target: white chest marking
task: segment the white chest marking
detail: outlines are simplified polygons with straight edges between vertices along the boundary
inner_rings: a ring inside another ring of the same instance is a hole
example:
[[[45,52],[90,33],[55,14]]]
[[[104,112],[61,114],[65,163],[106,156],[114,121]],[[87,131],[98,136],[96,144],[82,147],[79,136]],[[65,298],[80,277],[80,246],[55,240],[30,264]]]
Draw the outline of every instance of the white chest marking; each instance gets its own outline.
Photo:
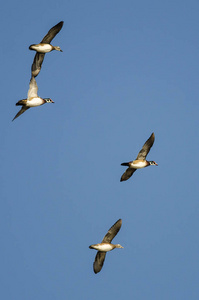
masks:
[[[31,107],[39,106],[45,103],[43,99],[39,97],[35,98],[34,98],[30,100],[27,100],[26,106]]]
[[[109,244],[105,244],[99,245],[101,244],[96,244],[95,247],[96,250],[103,251],[107,252],[112,250],[114,248]]]
[[[37,51],[37,52],[44,53],[50,52],[52,50],[52,46],[49,44],[36,44],[38,45],[33,45],[32,48],[33,49]]]
[[[132,168],[137,169],[146,167],[146,162],[145,161],[142,161],[138,162],[135,164],[132,162],[130,166]]]

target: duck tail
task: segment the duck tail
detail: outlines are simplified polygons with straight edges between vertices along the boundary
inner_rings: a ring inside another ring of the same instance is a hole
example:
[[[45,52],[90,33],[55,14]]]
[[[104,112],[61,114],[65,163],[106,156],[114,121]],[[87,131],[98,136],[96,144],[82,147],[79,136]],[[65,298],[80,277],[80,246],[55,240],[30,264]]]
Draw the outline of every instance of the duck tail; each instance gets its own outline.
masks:
[[[129,162],[124,162],[126,163],[121,163],[122,166],[129,166]]]
[[[27,100],[19,100],[16,104],[16,106],[23,105],[25,105],[26,101]]]

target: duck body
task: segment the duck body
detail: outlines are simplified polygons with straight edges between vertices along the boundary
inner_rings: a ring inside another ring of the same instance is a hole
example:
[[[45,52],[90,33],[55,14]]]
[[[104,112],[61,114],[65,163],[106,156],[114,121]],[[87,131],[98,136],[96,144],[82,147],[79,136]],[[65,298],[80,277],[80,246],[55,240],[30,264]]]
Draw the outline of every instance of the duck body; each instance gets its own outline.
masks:
[[[150,164],[148,161],[144,160],[136,160],[126,163],[122,163],[121,165],[130,167],[131,168],[135,169],[139,169],[149,166]]]
[[[45,103],[47,102],[43,99],[39,97],[36,97],[34,98],[28,100],[28,99],[19,100],[16,104],[16,106],[23,105],[21,106],[34,107],[39,106],[44,104]]]
[[[40,53],[47,53],[52,51],[55,50],[63,52],[60,48],[59,46],[53,46],[50,44],[45,43],[42,43],[38,44],[33,44],[29,46],[29,49],[32,50],[36,51]]]
[[[117,244],[116,245],[109,243],[97,243],[99,244],[94,244],[88,247],[91,249],[94,249],[99,251],[106,252],[110,251],[116,248],[124,248],[121,245]]]
[[[29,49],[32,50],[36,51],[40,53],[47,53],[52,51],[53,50],[54,50],[52,45],[43,43],[39,43],[41,44],[34,44],[30,45]]]
[[[30,107],[34,107],[42,105],[45,103],[46,103],[46,101],[40,97],[35,97],[37,98],[33,98],[28,100],[27,99],[26,106]]]

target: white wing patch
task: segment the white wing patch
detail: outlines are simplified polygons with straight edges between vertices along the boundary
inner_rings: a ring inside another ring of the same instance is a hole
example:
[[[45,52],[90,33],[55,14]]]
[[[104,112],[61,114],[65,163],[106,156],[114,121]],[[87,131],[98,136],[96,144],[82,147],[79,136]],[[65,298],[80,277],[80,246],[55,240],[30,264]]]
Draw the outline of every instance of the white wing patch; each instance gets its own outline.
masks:
[[[30,100],[30,98],[36,98],[38,97],[37,93],[38,91],[38,87],[35,79],[33,75],[32,77],[29,84],[28,96],[28,100]]]

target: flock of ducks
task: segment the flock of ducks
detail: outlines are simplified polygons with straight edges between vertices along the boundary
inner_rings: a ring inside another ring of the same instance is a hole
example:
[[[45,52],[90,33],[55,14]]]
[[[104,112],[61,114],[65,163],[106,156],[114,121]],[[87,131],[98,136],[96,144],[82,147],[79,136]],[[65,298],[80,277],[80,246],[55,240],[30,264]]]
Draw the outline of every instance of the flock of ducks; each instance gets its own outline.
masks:
[[[106,254],[106,252],[110,251],[116,248],[124,248],[119,244],[111,244],[111,242],[115,236],[116,236],[120,229],[122,224],[122,220],[120,218],[108,231],[106,235],[104,237],[101,243],[91,245],[89,248],[92,249],[98,250],[93,265],[93,269],[95,273],[98,273],[102,269]],[[138,154],[136,160],[120,164],[123,166],[128,166],[127,170],[125,171],[121,177],[120,181],[125,181],[129,179],[137,169],[145,168],[146,167],[152,165],[159,165],[154,161],[148,161],[147,162],[146,157],[154,143],[155,137],[154,133],[152,133],[148,140],[147,140]]]
[[[59,46],[52,46],[50,43],[52,40],[59,32],[63,26],[63,20],[49,30],[48,32],[39,44],[34,44],[30,45],[29,49],[36,51],[36,52],[31,69],[31,81],[30,79],[28,94],[26,99],[19,100],[16,104],[16,106],[22,106],[21,110],[17,113],[13,119],[14,120],[30,108],[42,105],[46,103],[54,103],[53,99],[47,98],[42,98],[38,96],[38,87],[35,78],[40,72],[44,58],[45,54],[54,50],[63,52]],[[112,244],[111,242],[120,230],[122,224],[122,220],[120,218],[108,231],[104,237],[101,243],[89,245],[89,249],[94,249],[98,251],[95,257],[93,265],[93,269],[95,273],[100,272],[103,266],[106,255],[106,253],[116,248],[124,248],[119,244]],[[154,143],[155,137],[153,132],[141,149],[137,156],[136,160],[128,162],[123,163],[120,165],[128,167],[121,177],[120,182],[125,181],[129,179],[137,169],[145,168],[145,167],[158,164],[154,161],[147,161],[146,157]]]
[[[39,97],[37,93],[38,91],[38,87],[35,78],[39,73],[41,69],[45,54],[54,50],[62,51],[59,46],[52,46],[50,43],[52,40],[62,28],[64,22],[62,21],[61,21],[49,30],[48,32],[39,44],[34,44],[30,45],[29,49],[32,50],[36,51],[36,55],[35,55],[31,69],[31,79],[29,85],[28,95],[26,99],[21,100],[16,103],[16,106],[22,106],[21,110],[15,116],[12,121],[14,120],[30,108],[42,105],[46,103],[54,103],[53,99],[47,98],[43,98]]]

